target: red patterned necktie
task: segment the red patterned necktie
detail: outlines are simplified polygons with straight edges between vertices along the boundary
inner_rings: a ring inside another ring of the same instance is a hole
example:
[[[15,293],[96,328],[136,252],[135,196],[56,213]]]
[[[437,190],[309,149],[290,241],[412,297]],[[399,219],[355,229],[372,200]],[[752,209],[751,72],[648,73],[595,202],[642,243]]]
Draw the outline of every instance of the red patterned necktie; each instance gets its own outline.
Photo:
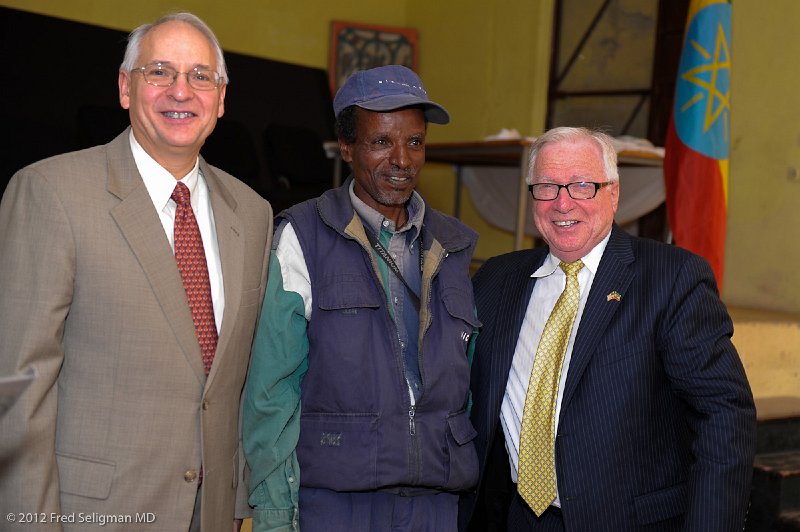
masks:
[[[178,182],[171,196],[177,205],[174,224],[174,248],[176,261],[179,268],[200,346],[206,375],[209,373],[217,346],[218,336],[215,321],[208,271],[201,234],[190,202],[190,191],[184,183]]]

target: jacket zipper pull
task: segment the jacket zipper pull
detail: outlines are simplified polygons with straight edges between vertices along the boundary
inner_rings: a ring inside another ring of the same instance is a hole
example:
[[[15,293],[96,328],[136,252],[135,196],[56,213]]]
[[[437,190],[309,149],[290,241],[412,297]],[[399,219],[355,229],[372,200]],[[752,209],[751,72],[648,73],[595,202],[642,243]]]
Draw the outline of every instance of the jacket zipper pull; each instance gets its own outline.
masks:
[[[414,436],[415,434],[415,419],[414,421],[415,413],[415,405],[411,405],[408,412],[409,416],[409,427],[410,435]]]

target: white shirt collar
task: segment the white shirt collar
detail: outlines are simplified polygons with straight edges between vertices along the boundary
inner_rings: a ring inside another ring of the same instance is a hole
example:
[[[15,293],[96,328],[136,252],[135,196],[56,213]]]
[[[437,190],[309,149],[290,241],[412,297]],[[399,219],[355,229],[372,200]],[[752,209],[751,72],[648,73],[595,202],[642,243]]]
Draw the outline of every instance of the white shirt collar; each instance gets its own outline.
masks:
[[[591,273],[593,277],[597,270],[606,246],[609,240],[611,231],[609,231],[605,238],[594,247],[588,254],[581,258],[585,267]],[[561,260],[550,252],[543,263],[530,277],[539,278],[546,277],[554,273],[558,268]]]
[[[163,210],[167,205],[174,190],[176,183],[174,176],[153,159],[142,147],[135,138],[132,129],[129,136],[131,148],[136,165],[152,200],[158,211]],[[194,209],[198,182],[199,158],[197,158],[193,167],[187,175],[179,180],[189,188]]]

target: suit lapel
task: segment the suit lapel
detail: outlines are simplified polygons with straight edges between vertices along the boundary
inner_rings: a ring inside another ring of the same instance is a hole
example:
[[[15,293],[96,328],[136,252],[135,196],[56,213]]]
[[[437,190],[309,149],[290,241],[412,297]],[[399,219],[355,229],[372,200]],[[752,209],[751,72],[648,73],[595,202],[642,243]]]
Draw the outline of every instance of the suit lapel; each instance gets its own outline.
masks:
[[[613,299],[609,300],[608,295],[614,292],[624,295],[635,275],[631,266],[634,260],[630,237],[615,225],[596,274],[583,312],[573,348],[561,407],[562,411],[566,408],[605,330],[612,317],[619,307],[620,302]]]
[[[504,330],[504,334],[497,335],[493,348],[493,352],[502,354],[502,362],[498,368],[503,379],[507,379],[516,346],[535,281],[530,275],[538,266],[529,269],[521,268],[508,276],[499,300],[501,308],[505,307],[508,317],[511,321],[509,327]]]
[[[223,317],[215,359],[209,375],[209,384],[213,379],[217,369],[224,359],[233,334],[243,290],[244,246],[244,226],[236,212],[237,203],[215,172],[201,157],[200,167],[208,185],[221,262],[225,303]]]
[[[129,145],[128,129],[108,145],[109,168],[108,191],[120,199],[120,203],[111,209],[111,214],[140,264],[163,311],[165,319],[172,329],[187,361],[201,383],[205,382],[205,377],[200,349],[194,325],[177,265],[155,208],[135,164]]]

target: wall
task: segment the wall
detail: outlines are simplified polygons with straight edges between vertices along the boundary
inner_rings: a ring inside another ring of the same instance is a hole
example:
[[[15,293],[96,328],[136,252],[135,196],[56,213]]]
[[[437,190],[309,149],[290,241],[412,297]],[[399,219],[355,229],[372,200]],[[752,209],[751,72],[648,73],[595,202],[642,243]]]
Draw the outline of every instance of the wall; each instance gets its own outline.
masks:
[[[725,299],[732,305],[800,314],[800,239],[796,236],[800,225],[800,104],[797,88],[800,83],[800,71],[796,63],[800,53],[800,41],[796,28],[800,15],[800,3],[795,0],[773,0],[766,4],[757,0],[734,0],[732,34],[731,156],[730,160],[728,237],[726,250]],[[800,352],[800,344],[793,347]]]
[[[378,5],[357,0],[307,0],[300,4],[286,0],[217,2],[209,0],[186,0],[181,4],[209,21],[228,50],[326,69],[330,21],[335,19],[418,28],[420,55],[419,70],[433,98],[449,108],[454,120],[449,126],[430,126],[429,141],[475,140],[496,132],[502,127],[516,128],[524,135],[540,134],[544,123],[553,6],[555,0],[453,1],[402,0]],[[793,63],[800,54],[800,43],[793,26],[800,17],[800,3],[795,0],[735,0],[733,11],[732,137],[725,301],[734,306],[800,314],[800,247],[793,232],[800,226],[800,111],[795,92],[800,80],[800,72]],[[175,7],[174,0],[153,0],[143,3],[103,0],[0,0],[0,5],[127,30]],[[513,234],[490,227],[474,210],[466,190],[462,198],[462,218],[482,235],[476,255],[482,259],[512,248]],[[452,212],[455,178],[447,165],[428,164],[419,189],[435,207]],[[235,71],[231,90],[236,90]]]
[[[420,29],[421,55],[420,70],[432,97],[447,107],[453,119],[448,126],[430,126],[429,139],[436,141],[465,141],[481,139],[504,128],[515,128],[523,135],[537,135],[543,131],[546,109],[553,0],[533,2],[522,0],[495,2],[472,0],[437,2],[422,0],[409,0],[409,24]],[[465,188],[462,194],[461,219],[481,234],[475,256],[483,259],[511,250],[514,242],[513,234],[488,225],[477,212]],[[448,165],[428,163],[418,188],[433,206],[447,212],[452,212],[455,182],[454,173]]]
[[[349,20],[388,25],[405,26],[406,1],[381,3],[379,8],[359,0],[305,0],[298,2],[287,0],[252,1],[232,0],[225,2],[214,0],[149,0],[142,2],[113,0],[0,0],[0,5],[107,27],[127,31],[143,23],[152,21],[162,14],[180,9],[189,10],[201,17],[212,27],[226,50],[309,66],[326,68],[328,59],[329,24],[331,20]]]
[[[178,6],[192,11],[210,23],[226,50],[327,69],[329,44],[329,25],[331,20],[345,20],[386,25],[415,27],[419,30],[420,73],[434,99],[448,108],[454,119],[448,127],[432,126],[429,132],[429,142],[479,139],[507,127],[517,128],[522,134],[533,135],[541,132],[544,123],[553,0],[510,0],[488,3],[475,0],[430,2],[414,0],[377,4],[356,0],[307,0],[299,4],[285,0],[263,2],[233,1],[224,3],[208,0],[185,0]],[[0,5],[127,31],[177,7],[172,0],[151,0],[145,3],[133,3],[116,0],[74,0],[68,3],[58,0],[0,0]],[[482,235],[475,256],[485,258],[513,248],[513,234],[490,227],[477,213],[465,191],[462,201],[462,219]],[[419,190],[434,207],[452,213],[455,181],[452,170],[447,165],[431,164],[425,169]],[[231,90],[236,90],[236,73],[231,71]]]

